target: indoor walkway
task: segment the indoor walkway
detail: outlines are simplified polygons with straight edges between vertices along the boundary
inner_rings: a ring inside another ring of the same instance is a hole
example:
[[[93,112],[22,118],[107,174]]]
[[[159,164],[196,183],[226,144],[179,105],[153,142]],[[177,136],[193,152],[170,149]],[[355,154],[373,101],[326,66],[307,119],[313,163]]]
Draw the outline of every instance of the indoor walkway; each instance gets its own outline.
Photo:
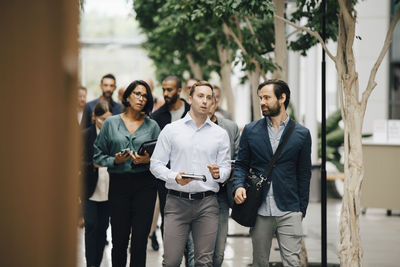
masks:
[[[365,215],[360,216],[361,233],[364,252],[364,267],[400,267],[400,211],[393,211],[393,216],[386,216],[386,211],[381,209],[368,209]],[[252,259],[251,255],[252,251],[251,244],[251,240],[248,236],[248,229],[240,226],[230,219],[229,232],[225,254],[224,267],[246,267],[251,263]],[[307,215],[303,222],[306,246],[310,263],[319,262],[321,257],[320,246],[320,203],[310,203],[308,208]],[[338,200],[328,199],[328,216],[327,220],[328,238],[328,263],[339,263],[336,250],[338,235],[338,225],[341,202]],[[153,251],[149,242],[148,247],[147,262],[147,266],[151,267],[156,266],[161,266],[162,256],[162,243],[159,251]],[[79,230],[78,235],[78,267],[85,267],[83,236],[83,230]],[[111,267],[111,244],[106,246],[105,253],[101,267]],[[275,250],[278,246],[274,239],[273,248],[271,255],[271,261],[280,261],[279,251]],[[159,242],[161,241],[160,233],[158,229],[157,231]]]

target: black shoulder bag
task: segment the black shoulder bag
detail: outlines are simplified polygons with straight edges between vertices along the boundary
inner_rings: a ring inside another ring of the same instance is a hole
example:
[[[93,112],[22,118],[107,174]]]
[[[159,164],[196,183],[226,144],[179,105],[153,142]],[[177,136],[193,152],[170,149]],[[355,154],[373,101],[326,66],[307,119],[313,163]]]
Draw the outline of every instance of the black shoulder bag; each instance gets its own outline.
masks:
[[[266,183],[270,184],[270,180],[269,176],[271,172],[275,165],[280,153],[287,142],[293,131],[295,127],[296,122],[290,119],[290,125],[288,131],[279,145],[271,160],[268,165],[263,174],[259,175],[251,171],[246,178],[244,186],[246,190],[246,199],[243,203],[239,204],[234,203],[232,209],[231,218],[241,225],[247,227],[253,227],[256,221],[258,210],[263,200],[263,189]]]

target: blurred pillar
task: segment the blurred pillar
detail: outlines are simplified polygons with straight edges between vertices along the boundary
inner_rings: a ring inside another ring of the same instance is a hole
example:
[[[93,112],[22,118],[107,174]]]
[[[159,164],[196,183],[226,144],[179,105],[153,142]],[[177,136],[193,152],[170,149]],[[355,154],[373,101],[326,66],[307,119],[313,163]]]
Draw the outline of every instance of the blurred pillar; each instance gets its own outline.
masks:
[[[79,184],[77,174],[79,166],[79,132],[74,111],[76,103],[78,45],[77,40],[79,13],[77,1],[63,0],[56,1],[50,0],[22,1],[16,0],[2,0],[0,56],[0,74],[1,80],[0,99],[0,209],[1,213],[0,226],[0,266],[14,267],[29,266],[76,266],[76,228],[78,212],[77,199]]]

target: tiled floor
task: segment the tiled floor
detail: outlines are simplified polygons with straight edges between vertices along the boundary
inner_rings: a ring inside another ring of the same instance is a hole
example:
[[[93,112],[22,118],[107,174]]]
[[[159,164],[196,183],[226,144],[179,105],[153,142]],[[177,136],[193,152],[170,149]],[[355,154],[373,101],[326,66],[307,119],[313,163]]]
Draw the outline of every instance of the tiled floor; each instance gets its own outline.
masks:
[[[368,209],[366,214],[360,217],[361,234],[364,252],[364,267],[400,267],[400,211],[393,211],[393,216],[386,216],[386,211],[381,209]],[[252,259],[251,253],[252,253],[251,239],[247,237],[248,229],[240,226],[230,219],[229,228],[229,234],[234,236],[228,237],[225,253],[224,267],[244,267],[251,263]],[[320,245],[320,203],[310,203],[308,208],[307,215],[303,222],[305,239],[309,262],[319,262],[321,257]],[[339,263],[336,250],[338,236],[338,226],[340,207],[341,203],[337,200],[328,200],[328,216],[327,220],[328,250],[328,263]],[[151,249],[149,241],[147,259],[147,266],[151,267],[156,266],[161,266],[163,248],[160,243],[160,250],[156,252]],[[83,230],[78,230],[78,267],[85,267],[83,239]],[[101,267],[111,267],[111,244],[106,247]],[[273,247],[271,254],[271,261],[280,261],[279,251],[275,250],[277,246],[276,240],[274,240]],[[159,229],[158,234],[159,241],[161,241]]]

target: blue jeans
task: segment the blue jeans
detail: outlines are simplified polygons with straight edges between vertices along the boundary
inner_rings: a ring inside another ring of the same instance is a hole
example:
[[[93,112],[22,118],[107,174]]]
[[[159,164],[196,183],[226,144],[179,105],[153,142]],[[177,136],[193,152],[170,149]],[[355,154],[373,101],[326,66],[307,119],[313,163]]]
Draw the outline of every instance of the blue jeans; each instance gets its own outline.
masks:
[[[218,194],[217,197],[219,205],[219,214],[218,229],[213,258],[213,267],[221,267],[224,259],[224,254],[227,237],[228,231],[228,227],[229,209],[228,202],[226,196],[226,192],[223,191]]]

